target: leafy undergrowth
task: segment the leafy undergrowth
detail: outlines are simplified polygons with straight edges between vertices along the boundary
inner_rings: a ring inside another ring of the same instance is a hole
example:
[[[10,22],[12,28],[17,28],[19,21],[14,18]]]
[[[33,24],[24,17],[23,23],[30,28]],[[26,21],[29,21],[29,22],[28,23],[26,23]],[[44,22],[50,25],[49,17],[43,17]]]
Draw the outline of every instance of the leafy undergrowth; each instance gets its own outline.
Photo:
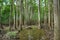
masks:
[[[38,29],[37,26],[31,26],[31,28],[29,27],[28,28],[25,28],[18,33],[18,31],[15,30],[15,31],[10,31],[9,28],[4,29],[4,31],[6,31],[6,34],[3,36],[3,38],[5,40],[6,39],[6,40],[9,40],[9,37],[11,39],[13,38],[13,40],[15,40],[15,39],[18,40],[19,39],[19,40],[40,40],[40,39],[43,39],[43,40],[53,40],[53,31],[44,30],[44,29]],[[17,38],[19,38],[17,39]],[[49,36],[50,35],[50,36]],[[11,38],[10,37],[11,37]]]
[[[15,31],[9,31],[9,28],[7,28],[5,29],[7,32],[6,35],[5,34],[3,38],[9,38],[9,37],[16,38],[16,37],[19,37],[19,40],[40,40],[43,39],[43,40],[49,40],[48,38],[46,38],[46,33],[45,30],[42,29],[38,29],[37,26],[31,26],[31,29],[30,28],[26,28],[20,31],[19,34],[18,31],[15,30]],[[18,34],[17,34],[18,33]]]
[[[26,29],[22,30],[19,34],[20,40],[30,40],[28,39],[33,40],[38,40],[42,38],[45,34],[44,30],[35,28],[31,29]]]

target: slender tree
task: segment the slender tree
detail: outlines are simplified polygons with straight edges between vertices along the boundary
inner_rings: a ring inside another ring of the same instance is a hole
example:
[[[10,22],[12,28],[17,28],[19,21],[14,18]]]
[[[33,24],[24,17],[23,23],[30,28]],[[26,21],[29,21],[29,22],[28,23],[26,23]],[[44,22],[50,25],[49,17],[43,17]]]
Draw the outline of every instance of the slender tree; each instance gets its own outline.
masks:
[[[44,25],[47,26],[47,14],[46,10],[47,2],[46,1],[48,0],[45,0],[44,3],[45,3],[44,10]]]
[[[22,30],[23,18],[23,14],[24,10],[23,12],[24,9],[23,4],[23,0],[18,1],[20,2],[20,18],[19,16],[20,21],[19,22],[20,30]]]
[[[20,3],[19,5],[19,0],[16,0],[16,14],[15,12],[16,22],[15,20],[16,24],[15,22],[16,26],[16,29],[19,30],[19,9],[20,5],[19,7]]]
[[[28,17],[27,19],[28,13],[28,8],[27,1],[29,0],[25,0],[25,16],[24,25],[26,25],[27,21]]]
[[[48,0],[48,26],[50,29],[50,16],[51,18],[50,13],[50,0]]]
[[[54,25],[54,18],[53,7],[53,0],[50,0],[50,10],[51,18],[50,16],[51,24],[50,22],[51,28],[52,31],[54,27],[53,23]]]
[[[0,23],[1,21],[1,5],[0,7]],[[0,24],[0,30],[1,28],[1,22]]]
[[[53,0],[54,12],[54,40],[60,40],[60,35],[59,37],[60,31],[60,23],[58,22],[60,22],[59,18],[60,20],[60,15],[58,7],[59,8],[58,2],[59,4],[59,0]]]
[[[14,0],[11,0],[10,3],[10,9],[9,20],[9,25],[11,31],[14,27],[11,26],[12,17],[12,13],[14,13]]]
[[[3,29],[2,22],[1,23],[2,19],[1,16],[2,18],[2,11],[3,1],[1,0],[0,3],[1,1],[0,6],[1,4],[0,9],[0,28]]]
[[[40,30],[40,0],[37,2],[39,2],[38,7],[38,27]]]

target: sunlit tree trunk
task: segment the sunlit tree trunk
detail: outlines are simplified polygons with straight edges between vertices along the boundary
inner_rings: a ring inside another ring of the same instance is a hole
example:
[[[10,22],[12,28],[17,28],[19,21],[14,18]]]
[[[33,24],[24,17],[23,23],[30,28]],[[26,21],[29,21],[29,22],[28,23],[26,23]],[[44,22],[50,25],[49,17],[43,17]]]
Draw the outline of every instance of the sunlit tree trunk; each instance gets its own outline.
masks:
[[[39,0],[38,9],[38,29],[40,29],[40,0]]]
[[[27,16],[28,12],[27,0],[25,0],[25,12],[24,16],[25,16],[24,24],[25,26],[27,22],[27,18],[28,14]]]
[[[58,0],[53,0],[54,12],[54,40],[60,40],[60,34],[59,36],[60,32],[60,19],[59,21],[60,17],[59,8],[58,2],[60,1]]]

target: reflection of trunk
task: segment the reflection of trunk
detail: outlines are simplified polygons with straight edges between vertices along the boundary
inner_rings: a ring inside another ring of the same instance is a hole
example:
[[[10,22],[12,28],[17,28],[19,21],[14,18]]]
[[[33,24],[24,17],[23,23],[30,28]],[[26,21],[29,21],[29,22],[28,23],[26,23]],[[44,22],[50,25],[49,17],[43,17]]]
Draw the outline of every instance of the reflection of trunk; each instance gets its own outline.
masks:
[[[40,30],[40,0],[39,0],[38,9],[38,27]]]
[[[54,40],[60,40],[60,14],[58,8],[59,10],[59,4],[58,6],[59,1],[57,0],[53,0],[54,8]]]

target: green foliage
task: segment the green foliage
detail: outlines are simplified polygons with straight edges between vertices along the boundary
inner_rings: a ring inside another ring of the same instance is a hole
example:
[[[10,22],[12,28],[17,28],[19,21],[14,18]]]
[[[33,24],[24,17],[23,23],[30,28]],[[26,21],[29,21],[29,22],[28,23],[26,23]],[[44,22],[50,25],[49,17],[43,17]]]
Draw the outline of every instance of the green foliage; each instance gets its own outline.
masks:
[[[0,14],[2,15],[0,15],[1,17],[0,16],[1,20],[0,23],[4,24],[8,24],[9,22],[9,16],[11,18],[10,21],[11,23],[13,19],[13,17],[15,14],[14,15],[16,9],[14,10],[14,14],[13,12],[11,14],[10,9],[10,5],[4,5],[2,8],[2,10]],[[15,6],[14,4],[14,8],[16,8]]]
[[[16,37],[18,31],[10,31],[12,32],[7,32],[7,34],[5,34],[12,38]]]
[[[11,18],[10,20],[12,22],[13,18],[16,13],[16,11],[17,9],[16,9],[16,5],[14,5],[14,11],[12,11],[10,16],[10,8],[11,7],[10,4],[11,4],[12,0],[0,0],[0,6],[2,6],[1,9],[3,10],[1,12],[0,14],[1,14],[1,17],[0,18],[2,18],[2,19],[0,23],[3,23],[3,24],[8,24],[9,15]],[[31,20],[33,20],[35,24],[38,20],[37,19],[38,19],[38,4],[36,0],[28,0],[27,5],[29,7],[29,6],[32,6],[32,10],[33,10],[33,16],[32,16]],[[44,0],[40,0],[40,14],[41,14],[40,17],[42,21],[44,19],[44,14],[46,12],[46,15],[48,13],[48,5],[46,5],[46,8],[45,5],[44,5],[45,3]],[[48,0],[46,0],[46,4],[48,4]],[[2,5],[3,3],[5,3],[5,5]],[[25,19],[29,19],[29,17],[26,18]],[[14,4],[16,0],[14,0]],[[24,3],[24,5],[23,5],[25,7],[25,3]],[[20,15],[19,11],[18,13]],[[29,15],[30,15],[30,12],[29,12]],[[44,8],[46,9],[44,10]],[[25,13],[23,15],[25,15]],[[30,11],[30,10],[27,10]],[[10,3],[8,4],[8,3]],[[24,1],[25,2],[25,1]],[[28,8],[29,9],[29,8]],[[52,9],[51,9],[52,10]],[[18,18],[17,18],[18,19]],[[28,20],[27,21],[28,21]]]
[[[3,0],[0,0],[0,4],[2,1]]]
[[[2,8],[1,18],[0,16],[1,20],[1,22],[0,23],[7,24],[9,19],[10,10],[10,6],[8,5],[3,7]]]

